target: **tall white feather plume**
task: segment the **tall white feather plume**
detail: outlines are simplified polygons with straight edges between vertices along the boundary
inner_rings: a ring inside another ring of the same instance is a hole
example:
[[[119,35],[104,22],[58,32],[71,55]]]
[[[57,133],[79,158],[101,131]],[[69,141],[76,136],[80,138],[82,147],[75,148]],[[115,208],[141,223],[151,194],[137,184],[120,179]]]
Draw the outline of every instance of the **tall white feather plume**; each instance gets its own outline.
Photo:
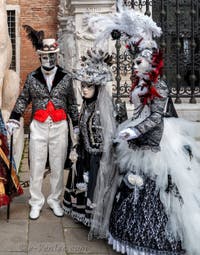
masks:
[[[95,43],[97,44],[109,38],[110,35],[113,30],[118,30],[124,35],[129,42],[129,39],[132,43],[136,43],[143,37],[143,45],[147,41],[152,41],[153,37],[157,37],[161,36],[162,31],[152,19],[152,18],[143,14],[142,12],[131,9],[125,6],[123,6],[122,1],[119,1],[118,6],[118,12],[105,15],[98,15],[89,17],[88,21],[88,25],[91,30],[95,33],[97,38]]]

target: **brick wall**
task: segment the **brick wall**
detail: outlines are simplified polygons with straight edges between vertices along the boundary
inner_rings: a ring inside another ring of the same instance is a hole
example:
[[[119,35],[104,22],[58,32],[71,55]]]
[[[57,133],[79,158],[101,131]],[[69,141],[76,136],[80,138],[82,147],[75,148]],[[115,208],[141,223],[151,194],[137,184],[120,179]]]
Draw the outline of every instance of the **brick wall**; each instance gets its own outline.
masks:
[[[52,37],[56,38],[57,28],[57,14],[58,10],[59,0],[7,0],[7,4],[14,4],[20,6],[20,18],[19,22],[20,26],[20,75],[21,81],[20,88],[22,89],[23,86],[28,73],[36,69],[40,64],[36,51],[33,48],[31,42],[27,39],[26,34],[22,27],[25,24],[32,26],[35,30],[45,30],[45,37]],[[29,126],[28,125],[30,121],[31,111],[30,106],[26,111],[24,115],[25,122],[25,126]]]

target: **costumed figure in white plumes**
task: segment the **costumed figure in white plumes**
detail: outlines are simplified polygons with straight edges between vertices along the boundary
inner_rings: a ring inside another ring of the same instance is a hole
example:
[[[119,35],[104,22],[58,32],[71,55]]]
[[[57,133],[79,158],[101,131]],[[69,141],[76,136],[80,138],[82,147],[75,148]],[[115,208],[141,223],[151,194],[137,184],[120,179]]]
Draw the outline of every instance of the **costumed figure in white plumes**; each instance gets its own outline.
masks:
[[[200,235],[200,153],[200,147],[192,136],[193,130],[193,123],[174,117],[176,114],[168,94],[169,92],[166,84],[161,78],[162,64],[162,56],[152,36],[160,36],[161,30],[152,19],[139,12],[119,6],[119,13],[98,17],[91,18],[90,23],[102,29],[98,38],[105,38],[110,34],[121,34],[121,39],[125,40],[130,53],[133,57],[133,73],[135,77],[130,94],[130,99],[134,106],[133,116],[118,127],[115,140],[116,163],[119,168],[121,182],[117,190],[113,204],[107,204],[101,207],[112,207],[109,226],[103,229],[101,219],[105,219],[104,215],[98,216],[98,209],[94,215],[99,221],[92,223],[90,235],[98,237],[107,237],[114,250],[129,255],[147,255],[166,254],[170,255],[185,254],[195,255],[200,254],[200,244],[198,240]],[[97,197],[97,201],[102,199]]]
[[[51,38],[44,39],[44,32],[35,30],[26,24],[24,27],[29,37],[37,51],[41,64],[39,68],[29,74],[26,81],[23,89],[17,100],[8,122],[7,123],[7,130],[11,133],[20,125],[19,120],[22,115],[29,104],[32,103],[32,118],[30,126],[29,158],[30,162],[30,198],[29,203],[31,207],[29,219],[36,219],[40,216],[40,212],[45,202],[45,198],[42,192],[42,184],[48,154],[49,156],[49,163],[51,171],[50,178],[50,185],[51,189],[50,194],[47,199],[47,203],[57,217],[63,216],[63,210],[60,204],[60,197],[63,187],[63,171],[67,153],[68,141],[69,121],[71,120],[73,124],[73,131],[77,130],[78,120],[78,110],[73,88],[72,79],[71,74],[57,65],[57,55],[59,48],[55,39]]]
[[[90,227],[93,210],[96,206],[94,202],[94,194],[95,190],[99,190],[99,180],[112,166],[112,139],[115,132],[115,123],[113,113],[112,99],[108,89],[109,83],[112,79],[112,75],[109,66],[112,60],[111,56],[101,50],[88,50],[87,55],[82,57],[82,67],[74,71],[74,78],[81,81],[81,90],[83,101],[79,119],[79,128],[80,132],[78,145],[76,150],[78,155],[77,161],[75,164],[75,168],[72,166],[66,186],[63,204],[65,213],[71,215],[76,220]]]

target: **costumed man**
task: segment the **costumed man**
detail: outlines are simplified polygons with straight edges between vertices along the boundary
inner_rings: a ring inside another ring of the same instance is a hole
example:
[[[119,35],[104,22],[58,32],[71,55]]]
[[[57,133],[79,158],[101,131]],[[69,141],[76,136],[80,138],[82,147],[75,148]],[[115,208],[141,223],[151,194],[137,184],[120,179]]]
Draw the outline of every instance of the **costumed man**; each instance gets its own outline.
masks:
[[[17,100],[7,125],[7,129],[11,134],[19,125],[19,120],[22,115],[29,104],[32,103],[32,120],[30,126],[29,159],[30,159],[30,198],[29,203],[31,207],[29,219],[36,219],[40,216],[40,212],[45,202],[45,198],[42,192],[42,183],[48,154],[49,156],[49,163],[51,171],[50,178],[50,185],[51,189],[50,194],[47,199],[47,203],[55,215],[59,217],[63,216],[63,210],[59,201],[63,186],[63,170],[67,154],[68,142],[68,125],[69,121],[71,120],[75,131],[77,130],[78,120],[78,110],[72,83],[72,79],[69,73],[57,65],[57,54],[59,50],[58,44],[55,39],[49,38],[44,40],[44,31],[38,32],[26,24],[24,27],[33,45],[36,49],[40,59],[41,65],[38,69],[30,73],[28,76],[23,89]]]

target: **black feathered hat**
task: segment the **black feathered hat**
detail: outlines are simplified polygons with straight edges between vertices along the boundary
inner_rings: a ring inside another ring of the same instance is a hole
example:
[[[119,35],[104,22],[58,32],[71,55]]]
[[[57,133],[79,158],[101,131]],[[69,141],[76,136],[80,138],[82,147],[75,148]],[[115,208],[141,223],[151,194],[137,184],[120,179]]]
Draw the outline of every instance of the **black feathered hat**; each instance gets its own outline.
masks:
[[[23,27],[27,33],[27,36],[29,40],[31,40],[32,43],[34,48],[37,50],[38,54],[55,53],[59,52],[59,49],[58,44],[54,38],[44,38],[44,32],[43,30],[37,31],[30,26],[28,25],[23,25]]]

